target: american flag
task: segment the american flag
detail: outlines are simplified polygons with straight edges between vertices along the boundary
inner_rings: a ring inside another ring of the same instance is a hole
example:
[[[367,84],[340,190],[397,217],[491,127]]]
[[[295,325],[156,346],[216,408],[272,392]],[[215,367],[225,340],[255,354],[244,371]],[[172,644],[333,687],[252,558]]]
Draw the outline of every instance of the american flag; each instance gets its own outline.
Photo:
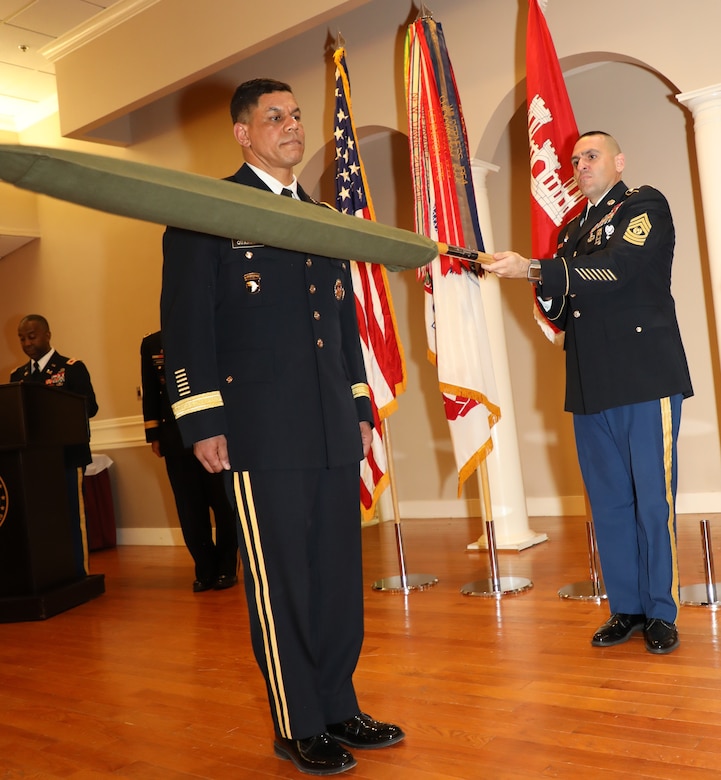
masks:
[[[398,335],[386,270],[381,264],[352,262],[352,272],[358,322],[374,417],[373,442],[368,456],[361,464],[361,507],[363,519],[367,521],[374,516],[377,499],[389,482],[386,454],[383,442],[382,422],[397,408],[397,395],[405,390],[406,378],[403,350]],[[344,48],[339,46],[334,53],[335,73],[335,120],[334,124],[336,184],[336,207],[342,212],[375,221],[375,215],[362,162],[351,108],[350,89]]]

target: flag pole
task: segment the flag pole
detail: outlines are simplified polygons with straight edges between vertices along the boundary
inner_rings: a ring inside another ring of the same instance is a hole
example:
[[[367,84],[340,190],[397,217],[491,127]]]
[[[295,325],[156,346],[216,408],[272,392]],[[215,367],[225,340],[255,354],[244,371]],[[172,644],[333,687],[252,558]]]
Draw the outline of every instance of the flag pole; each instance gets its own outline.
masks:
[[[437,242],[438,249],[440,255],[448,255],[453,257],[470,261],[472,263],[480,264],[481,260],[489,263],[493,261],[493,256],[488,253],[463,247],[455,246],[441,242]],[[476,270],[481,273],[484,273],[479,266]]]
[[[432,12],[426,7],[425,3],[421,3],[419,11],[416,20],[432,18]]]
[[[386,417],[382,422],[383,438],[386,456],[394,518],[394,524],[400,575],[379,579],[372,584],[372,590],[408,593],[412,590],[422,590],[436,584],[439,580],[434,574],[406,574],[405,558],[400,515],[396,489],[395,473],[389,421]]]
[[[500,597],[504,595],[520,593],[529,589],[533,586],[532,581],[526,578],[514,577],[500,577],[498,573],[498,563],[494,524],[487,464],[485,457],[481,462],[477,472],[481,499],[482,518],[485,523],[491,578],[466,583],[460,590],[465,595],[492,597]]]

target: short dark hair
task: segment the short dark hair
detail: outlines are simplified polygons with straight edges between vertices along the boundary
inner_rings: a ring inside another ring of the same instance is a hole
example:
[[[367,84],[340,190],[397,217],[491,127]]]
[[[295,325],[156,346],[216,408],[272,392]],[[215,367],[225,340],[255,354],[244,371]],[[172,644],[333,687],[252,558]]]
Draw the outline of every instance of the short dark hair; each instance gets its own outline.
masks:
[[[33,321],[40,322],[48,332],[50,330],[48,320],[44,316],[37,314],[29,314],[22,318],[20,325],[26,322]]]
[[[598,135],[607,137],[612,138],[612,136],[607,132],[599,130],[588,131],[583,133],[579,136],[577,140],[580,140],[581,138]]]
[[[233,122],[246,121],[249,117],[250,111],[257,106],[259,100],[262,95],[274,92],[287,92],[292,93],[291,87],[286,83],[272,79],[264,78],[256,78],[242,83],[235,91],[230,103],[230,111]]]
[[[582,133],[578,138],[576,142],[584,138],[594,136],[601,136],[606,138],[609,145],[615,156],[616,155],[621,153],[621,148],[616,138],[606,131],[598,130],[593,130]]]

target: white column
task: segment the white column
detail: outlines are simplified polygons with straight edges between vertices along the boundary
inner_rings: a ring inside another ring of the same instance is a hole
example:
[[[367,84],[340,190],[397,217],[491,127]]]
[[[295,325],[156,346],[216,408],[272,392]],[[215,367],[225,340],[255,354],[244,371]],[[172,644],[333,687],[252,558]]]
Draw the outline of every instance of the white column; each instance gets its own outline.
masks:
[[[721,179],[721,156],[718,151],[721,140],[721,83],[712,86],[677,95],[677,100],[691,110],[694,120],[695,143],[705,225],[705,231],[708,253],[717,342],[719,353],[721,355],[721,224],[718,217],[721,212],[721,189],[718,184]]]
[[[502,419],[492,429],[493,450],[487,460],[495,534],[498,548],[521,550],[547,540],[547,535],[530,530],[528,519],[510,377],[499,280],[495,275],[486,275],[481,281],[482,296]],[[472,171],[479,221],[486,251],[493,252],[494,247],[486,181],[488,172],[498,172],[499,168],[492,164],[478,160],[472,160]],[[469,545],[469,549],[487,546],[483,535],[478,541]]]

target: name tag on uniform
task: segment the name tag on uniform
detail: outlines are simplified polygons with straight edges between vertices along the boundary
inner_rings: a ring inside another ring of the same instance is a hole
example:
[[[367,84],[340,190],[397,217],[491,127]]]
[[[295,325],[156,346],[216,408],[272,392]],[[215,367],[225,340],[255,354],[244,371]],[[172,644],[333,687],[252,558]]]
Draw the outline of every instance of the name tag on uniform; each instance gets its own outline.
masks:
[[[250,247],[255,248],[259,248],[265,245],[255,242],[246,241],[239,239],[231,239],[231,247],[233,250],[249,248]]]

